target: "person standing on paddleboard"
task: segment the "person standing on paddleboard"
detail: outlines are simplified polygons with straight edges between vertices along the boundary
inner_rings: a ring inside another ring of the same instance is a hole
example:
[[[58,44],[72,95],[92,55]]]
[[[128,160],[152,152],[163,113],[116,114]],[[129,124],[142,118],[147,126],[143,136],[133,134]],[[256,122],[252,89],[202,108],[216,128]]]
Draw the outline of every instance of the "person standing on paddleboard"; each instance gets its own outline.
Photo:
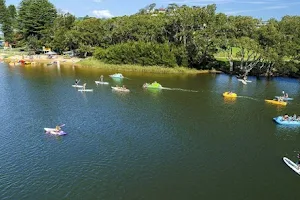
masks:
[[[103,82],[103,75],[101,75],[100,78],[100,82]]]

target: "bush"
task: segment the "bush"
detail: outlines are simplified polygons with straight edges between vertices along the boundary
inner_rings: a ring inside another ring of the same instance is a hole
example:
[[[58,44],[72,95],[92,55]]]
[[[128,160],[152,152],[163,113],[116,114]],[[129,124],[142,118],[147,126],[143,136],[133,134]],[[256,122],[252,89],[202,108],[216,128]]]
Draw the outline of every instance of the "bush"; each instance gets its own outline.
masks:
[[[122,43],[112,46],[108,47],[107,49],[97,48],[94,53],[94,57],[108,63],[115,64],[136,64],[144,66],[151,66],[155,65],[162,66],[173,67],[177,66],[176,59],[174,54],[168,44],[149,43],[141,42],[130,42],[126,43]]]

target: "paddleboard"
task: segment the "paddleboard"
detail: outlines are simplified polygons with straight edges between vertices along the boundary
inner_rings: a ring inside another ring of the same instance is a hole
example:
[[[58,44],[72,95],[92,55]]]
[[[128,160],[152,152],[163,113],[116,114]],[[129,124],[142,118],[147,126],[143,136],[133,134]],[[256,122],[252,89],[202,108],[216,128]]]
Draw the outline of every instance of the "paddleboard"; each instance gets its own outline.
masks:
[[[106,82],[96,81],[95,82],[98,86],[99,84],[102,85],[108,85],[110,83]]]
[[[300,175],[300,169],[297,164],[292,161],[289,159],[285,157],[283,157],[283,161],[294,171],[299,175]]]
[[[251,81],[242,79],[238,79],[239,81],[243,81],[249,83],[253,82]]]
[[[130,90],[129,89],[125,89],[118,87],[111,87],[112,89],[113,90],[121,92],[130,92]]]
[[[83,85],[72,85],[72,87],[79,88],[83,88]]]
[[[240,81],[245,85],[248,83],[246,81],[242,79],[238,79],[238,81]]]
[[[84,92],[93,92],[93,89],[80,89],[77,91]]]

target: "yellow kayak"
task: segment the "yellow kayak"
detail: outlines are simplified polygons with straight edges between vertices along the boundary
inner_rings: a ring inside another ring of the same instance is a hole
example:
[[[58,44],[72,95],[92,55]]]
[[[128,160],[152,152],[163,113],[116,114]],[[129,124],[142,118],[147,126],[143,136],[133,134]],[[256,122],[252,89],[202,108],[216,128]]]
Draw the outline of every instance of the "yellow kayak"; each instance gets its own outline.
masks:
[[[230,97],[234,98],[237,97],[237,94],[235,93],[224,92],[223,95],[225,97]]]
[[[287,102],[274,100],[265,100],[266,102],[274,104],[286,106],[287,104]]]

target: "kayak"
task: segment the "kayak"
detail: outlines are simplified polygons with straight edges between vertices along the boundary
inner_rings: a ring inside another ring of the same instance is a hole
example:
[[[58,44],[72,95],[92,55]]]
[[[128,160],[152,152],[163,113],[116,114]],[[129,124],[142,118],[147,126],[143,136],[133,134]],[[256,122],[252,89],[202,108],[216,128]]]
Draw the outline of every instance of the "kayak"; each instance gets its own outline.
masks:
[[[280,96],[275,96],[275,98],[280,99],[278,98],[283,98],[283,100],[288,101],[289,100],[293,100],[293,98],[284,97]]]
[[[93,92],[93,89],[78,89],[79,92]]]
[[[83,85],[72,85],[72,87],[79,88],[83,88]]]
[[[106,82],[96,81],[95,82],[98,86],[99,84],[102,85],[108,85],[110,83]]]
[[[126,88],[118,87],[111,87],[112,89],[113,90],[121,92],[130,92],[130,90]]]
[[[117,74],[109,75],[111,78],[124,78],[124,76],[120,73],[115,73]]]
[[[287,102],[274,100],[265,100],[266,102],[274,104],[286,106],[287,104]]]
[[[61,130],[62,131],[58,131],[54,128],[44,128],[45,132],[48,133],[55,135],[66,135],[67,133]]]
[[[277,123],[281,125],[300,125],[300,121],[296,120],[293,120],[292,117],[289,117],[286,121],[285,119],[284,121],[282,116],[279,116],[272,119]]]
[[[300,170],[297,164],[295,163],[289,159],[285,157],[283,157],[283,161],[294,171],[299,175],[300,175]]]
[[[154,82],[150,84],[149,83],[145,83],[143,86],[144,88],[155,89],[161,89],[162,88],[161,84],[157,83],[158,82]]]
[[[224,92],[223,95],[224,97],[228,97],[235,98],[237,97],[237,94],[235,93]]]

